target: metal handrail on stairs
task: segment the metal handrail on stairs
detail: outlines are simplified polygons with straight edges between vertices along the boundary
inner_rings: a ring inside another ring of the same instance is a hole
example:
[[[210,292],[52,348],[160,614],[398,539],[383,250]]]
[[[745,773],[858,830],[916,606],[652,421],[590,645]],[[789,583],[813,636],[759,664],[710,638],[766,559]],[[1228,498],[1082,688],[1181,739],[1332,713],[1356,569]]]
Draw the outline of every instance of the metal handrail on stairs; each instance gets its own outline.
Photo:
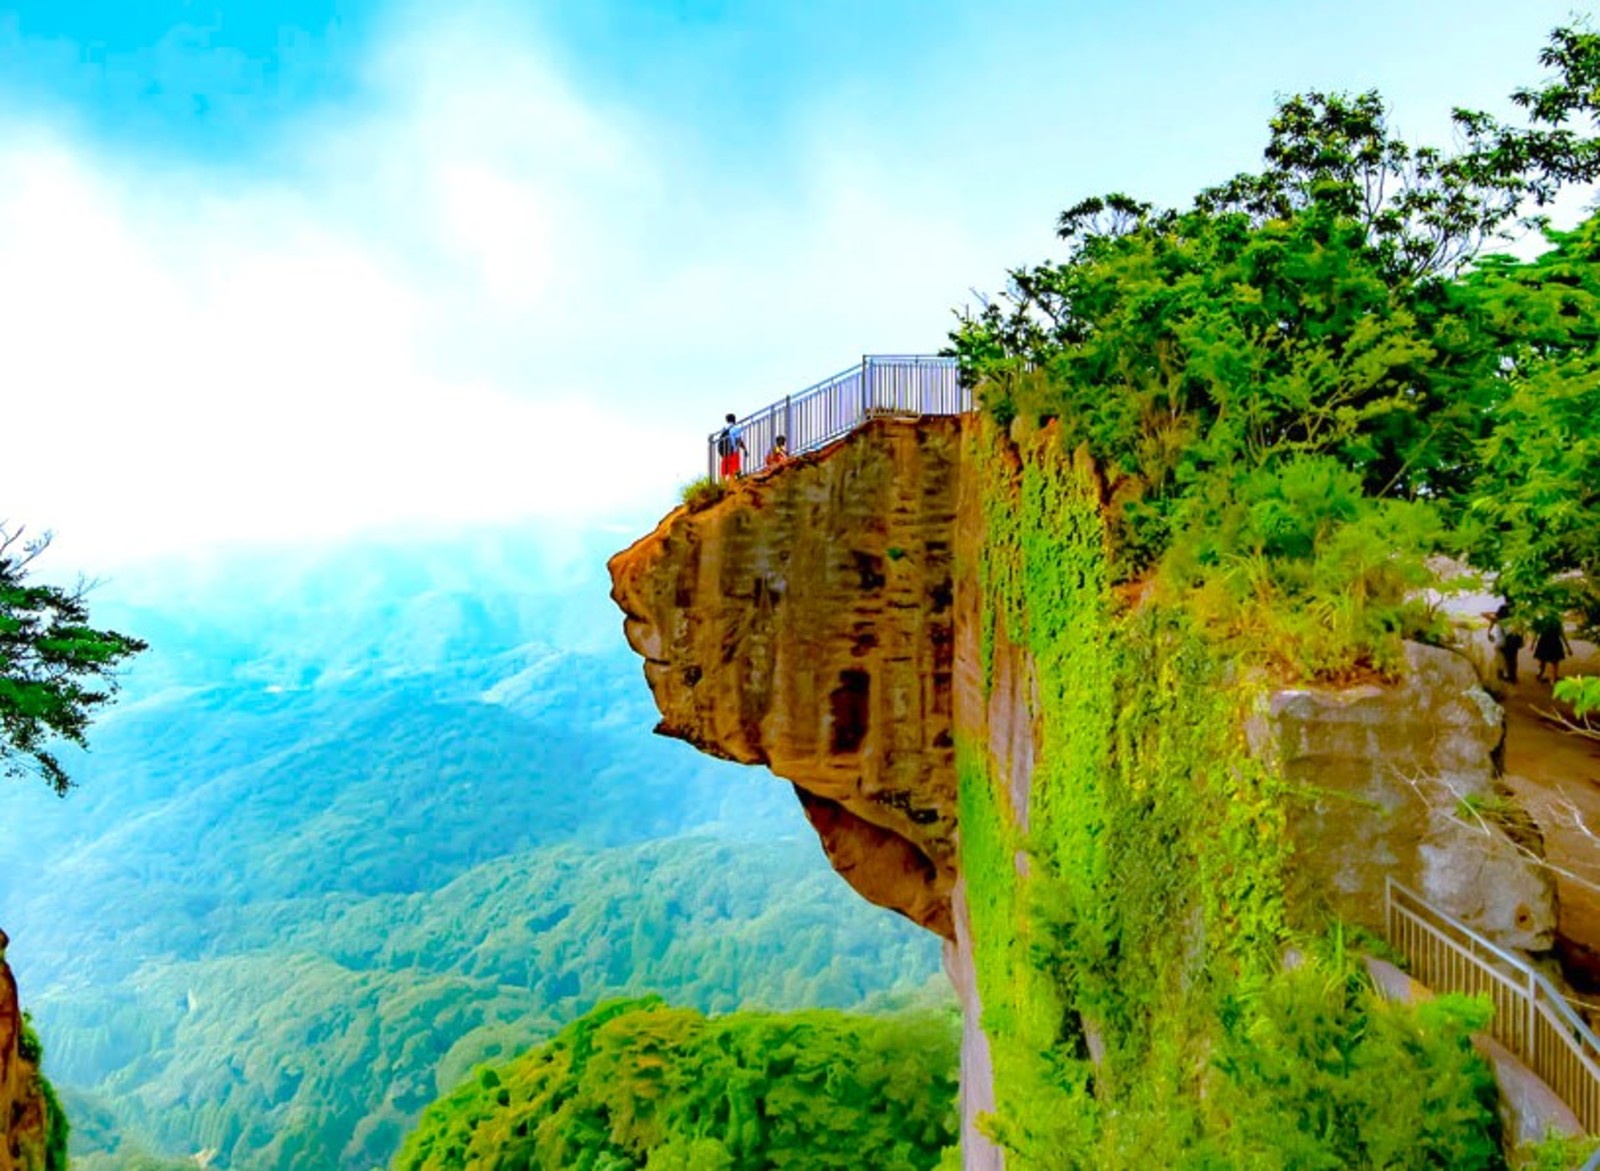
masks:
[[[1524,959],[1496,945],[1392,878],[1386,884],[1386,924],[1389,940],[1407,960],[1413,978],[1438,991],[1488,996],[1495,1012],[1488,1031],[1568,1104],[1587,1133],[1600,1135],[1600,1040],[1551,982]],[[1599,1152],[1584,1165],[1584,1171],[1600,1171]]]
[[[846,435],[870,419],[890,415],[915,416],[960,414],[972,409],[972,392],[960,384],[956,358],[928,355],[866,355],[856,365],[740,419],[736,425],[746,447],[743,470],[759,469],[778,436],[784,436],[792,456],[814,451]],[[719,430],[708,436],[708,477],[720,479]]]

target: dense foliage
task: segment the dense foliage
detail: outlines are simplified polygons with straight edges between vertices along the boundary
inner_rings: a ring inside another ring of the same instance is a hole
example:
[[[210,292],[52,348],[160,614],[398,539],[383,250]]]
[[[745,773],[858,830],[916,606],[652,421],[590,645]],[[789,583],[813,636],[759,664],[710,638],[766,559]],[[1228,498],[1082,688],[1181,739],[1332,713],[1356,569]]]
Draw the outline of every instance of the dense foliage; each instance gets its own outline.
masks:
[[[69,1005],[46,999],[40,1008],[63,1015],[59,1069],[107,1070],[91,1083],[95,1097],[160,1149],[218,1148],[234,1167],[369,1165],[386,1159],[420,1110],[482,1061],[503,1059],[548,1036],[561,1023],[603,997],[658,990],[705,1009],[872,1004],[891,986],[912,997],[936,972],[931,941],[850,901],[855,897],[821,867],[812,843],[725,843],[681,839],[602,851],[562,847],[497,860],[422,898],[361,900],[316,921],[310,902],[295,919],[242,916],[243,935],[202,960],[143,964],[134,975],[140,994],[86,990]],[[298,922],[298,936],[277,937],[289,922]]]
[[[1040,740],[1026,810],[1017,810],[985,743],[957,738],[962,857],[998,1105],[985,1124],[1015,1168],[1500,1166],[1489,1073],[1467,1044],[1483,1010],[1446,1001],[1417,1011],[1382,1004],[1340,946],[1319,940],[1302,892],[1294,896],[1287,820],[1294,796],[1247,744],[1245,728],[1255,696],[1250,681],[1231,673],[1187,608],[1155,601],[1131,607],[1116,595],[1100,485],[1091,461],[1046,431],[1017,451],[991,424],[976,439],[987,537],[978,570],[986,683],[993,680],[999,657],[1025,651],[1037,669]],[[1305,954],[1300,966],[1282,970],[1291,941]]]
[[[878,1006],[921,999],[938,978],[937,942],[901,918],[865,905],[829,869],[787,786],[649,734],[655,713],[598,579],[525,563],[527,552],[493,546],[480,556],[456,547],[428,566],[426,552],[355,551],[303,581],[254,565],[187,591],[158,580],[151,596],[184,596],[187,606],[125,607],[140,581],[129,572],[105,589],[107,614],[148,633],[156,647],[130,672],[122,702],[99,723],[94,754],[68,761],[82,784],[61,802],[42,787],[12,787],[0,800],[0,823],[29,825],[28,835],[0,835],[0,904],[17,968],[51,1048],[51,1070],[76,1122],[74,1162],[113,1168],[139,1151],[176,1157],[214,1148],[219,1168],[370,1167],[387,1162],[421,1109],[482,1061],[507,1059],[606,997],[658,991],[700,1009]]]
[[[1254,983],[1243,982],[1222,1007],[1223,1029],[1201,1109],[1206,1136],[1183,1163],[1231,1167],[1324,1169],[1427,1167],[1480,1171],[1503,1166],[1495,1084],[1490,1068],[1472,1049],[1471,1032],[1486,1027],[1490,1011],[1487,1003],[1448,995],[1410,1007],[1382,1000],[1359,970],[1334,954]]]
[[[499,1068],[488,1068],[429,1110],[394,1164],[403,1171],[484,1171],[501,1168],[544,1168],[577,1171],[650,1167],[654,1171],[729,1171],[745,1167],[911,1171],[936,1167],[955,1130],[957,1027],[948,1015],[868,1017],[817,1011],[784,1014],[738,1013],[712,1019],[653,999],[605,1004],[570,1025],[550,1042]]]
[[[1284,101],[1272,123],[1265,168],[1201,193],[1188,211],[1160,210],[1123,195],[1084,200],[1060,218],[1068,259],[1013,271],[1009,293],[962,320],[953,347],[992,418],[1022,438],[1047,421],[1095,459],[1112,528],[1115,580],[1151,579],[1167,594],[1194,600],[1210,628],[1291,672],[1327,678],[1394,667],[1400,635],[1429,635],[1427,615],[1410,601],[1433,551],[1461,551],[1490,573],[1527,619],[1583,605],[1594,623],[1600,506],[1600,400],[1596,400],[1596,224],[1550,235],[1551,251],[1532,263],[1490,257],[1462,276],[1479,251],[1569,182],[1600,174],[1600,146],[1573,126],[1594,127],[1600,38],[1584,29],[1560,29],[1543,57],[1553,79],[1515,96],[1533,123],[1524,129],[1458,110],[1459,151],[1414,148],[1390,134],[1379,97],[1312,94]]]
[[[1466,496],[1465,543],[1482,565],[1497,571],[1506,594],[1552,612],[1577,609],[1591,628],[1600,627],[1600,217],[1593,217],[1569,233],[1548,233],[1553,247],[1529,264],[1488,257],[1466,281],[1460,294],[1475,309],[1474,327],[1493,340],[1497,360],[1491,420],[1479,448],[1474,480]]]
[[[1486,1010],[1449,999],[1415,1010],[1383,1005],[1294,889],[1287,824],[1296,799],[1246,741],[1263,664],[1291,676],[1334,681],[1399,669],[1401,637],[1438,634],[1420,599],[1434,552],[1457,552],[1494,575],[1520,623],[1596,617],[1600,553],[1600,218],[1546,237],[1549,249],[1530,262],[1479,254],[1568,182],[1597,176],[1600,38],[1585,29],[1560,29],[1542,58],[1552,78],[1513,97],[1531,119],[1525,128],[1457,110],[1458,151],[1415,148],[1391,135],[1378,95],[1307,94],[1281,103],[1261,169],[1200,193],[1189,210],[1159,210],[1122,194],[1086,200],[1061,215],[1066,260],[1013,271],[1007,296],[962,319],[953,344],[987,417],[975,438],[987,537],[978,571],[986,682],[1000,656],[1023,652],[1038,671],[1039,750],[1026,809],[1016,809],[985,744],[958,739],[962,857],[999,1106],[986,1124],[1014,1167],[1494,1167],[1502,1164],[1487,1071],[1466,1040]],[[1561,694],[1580,701],[1590,684],[1572,681]]]
[[[115,670],[127,659],[147,648],[140,639],[91,626],[83,587],[73,590],[29,581],[29,564],[48,544],[48,538],[24,541],[21,530],[11,532],[0,524],[0,770],[13,777],[37,772],[59,795],[65,793],[72,783],[51,745],[56,738],[83,747],[91,717],[116,692]]]

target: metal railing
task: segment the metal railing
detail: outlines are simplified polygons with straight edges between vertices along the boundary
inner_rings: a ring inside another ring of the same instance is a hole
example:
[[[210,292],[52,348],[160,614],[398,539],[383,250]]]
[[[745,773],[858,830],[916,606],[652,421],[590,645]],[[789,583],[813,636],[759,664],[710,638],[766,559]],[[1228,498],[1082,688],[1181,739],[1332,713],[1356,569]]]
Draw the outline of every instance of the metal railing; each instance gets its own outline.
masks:
[[[1386,924],[1390,942],[1406,957],[1412,977],[1436,991],[1488,996],[1494,1010],[1489,1032],[1516,1055],[1570,1107],[1588,1134],[1600,1134],[1600,1041],[1549,980],[1520,958],[1497,946],[1390,877],[1386,887]]]
[[[956,359],[921,355],[868,355],[855,365],[796,394],[787,397],[739,420],[736,425],[745,446],[741,471],[759,470],[779,435],[786,437],[789,454],[800,455],[842,438],[869,419],[889,415],[952,415],[972,410],[971,390],[960,386]],[[719,480],[722,460],[717,449],[721,429],[708,436],[708,476]]]

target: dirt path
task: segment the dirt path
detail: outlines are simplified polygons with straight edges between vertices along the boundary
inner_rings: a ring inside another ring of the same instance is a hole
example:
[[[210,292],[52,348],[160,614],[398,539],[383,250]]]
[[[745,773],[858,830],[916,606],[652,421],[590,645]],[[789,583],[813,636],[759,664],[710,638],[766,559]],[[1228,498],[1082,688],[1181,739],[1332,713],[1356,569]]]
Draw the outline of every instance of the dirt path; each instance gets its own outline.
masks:
[[[1505,779],[1543,831],[1547,860],[1556,868],[1559,900],[1558,949],[1569,976],[1589,993],[1600,992],[1600,744],[1560,730],[1542,714],[1555,708],[1548,685],[1533,678],[1538,666],[1527,649],[1523,651],[1516,686],[1503,685],[1506,716]],[[1592,644],[1574,640],[1574,656],[1562,664],[1562,675],[1600,674],[1600,650]]]

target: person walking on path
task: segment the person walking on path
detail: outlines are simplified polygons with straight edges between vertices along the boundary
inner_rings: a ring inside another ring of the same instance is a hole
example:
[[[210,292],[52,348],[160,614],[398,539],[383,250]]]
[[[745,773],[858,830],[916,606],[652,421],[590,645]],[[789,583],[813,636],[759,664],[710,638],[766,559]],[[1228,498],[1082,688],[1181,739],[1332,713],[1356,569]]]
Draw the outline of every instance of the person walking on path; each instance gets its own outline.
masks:
[[[741,473],[742,456],[747,450],[734,414],[730,413],[726,415],[726,425],[717,437],[717,451],[720,458],[720,478],[724,480],[736,479]]]
[[[1495,645],[1503,664],[1499,672],[1502,681],[1515,685],[1517,681],[1518,656],[1525,639],[1520,631],[1510,628],[1511,605],[1504,601],[1491,617],[1489,631],[1492,637],[1498,635]]]
[[[1534,653],[1540,667],[1537,676],[1538,681],[1554,684],[1558,679],[1560,662],[1571,653],[1571,646],[1565,635],[1564,625],[1559,615],[1545,613],[1534,623],[1534,632],[1536,637]],[[1545,674],[1548,668],[1549,674],[1548,681]]]

